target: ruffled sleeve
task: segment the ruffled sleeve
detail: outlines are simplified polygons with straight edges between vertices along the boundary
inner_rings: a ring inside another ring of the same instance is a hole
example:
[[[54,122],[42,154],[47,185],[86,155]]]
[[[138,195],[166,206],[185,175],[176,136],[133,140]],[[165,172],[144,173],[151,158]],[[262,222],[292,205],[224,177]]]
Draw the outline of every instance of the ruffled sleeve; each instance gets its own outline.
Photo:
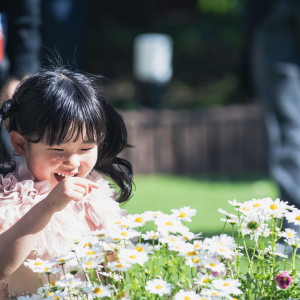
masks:
[[[30,172],[24,168],[21,167],[18,171],[14,173],[10,173],[4,176],[0,173],[0,233],[8,229],[14,224],[22,217],[37,203],[47,196],[51,188],[49,183],[45,181],[43,182],[36,183],[32,180],[32,176]]]

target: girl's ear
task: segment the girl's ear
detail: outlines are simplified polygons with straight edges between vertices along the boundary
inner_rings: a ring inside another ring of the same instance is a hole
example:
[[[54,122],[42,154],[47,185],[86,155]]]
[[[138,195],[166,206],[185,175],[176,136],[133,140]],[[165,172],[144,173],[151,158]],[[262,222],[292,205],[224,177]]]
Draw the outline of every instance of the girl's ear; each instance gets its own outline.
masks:
[[[12,145],[14,148],[17,154],[24,156],[25,152],[25,148],[26,142],[25,138],[19,132],[15,131],[11,131],[10,134],[10,138]]]

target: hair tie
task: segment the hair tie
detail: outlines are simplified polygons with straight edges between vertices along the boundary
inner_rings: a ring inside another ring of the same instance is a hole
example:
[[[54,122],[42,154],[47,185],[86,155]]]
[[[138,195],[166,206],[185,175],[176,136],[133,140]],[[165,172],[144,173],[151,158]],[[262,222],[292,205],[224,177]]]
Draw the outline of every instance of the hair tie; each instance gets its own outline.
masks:
[[[6,119],[9,115],[9,112],[13,103],[13,99],[10,99],[5,101],[0,109],[0,114],[2,118],[2,120]]]

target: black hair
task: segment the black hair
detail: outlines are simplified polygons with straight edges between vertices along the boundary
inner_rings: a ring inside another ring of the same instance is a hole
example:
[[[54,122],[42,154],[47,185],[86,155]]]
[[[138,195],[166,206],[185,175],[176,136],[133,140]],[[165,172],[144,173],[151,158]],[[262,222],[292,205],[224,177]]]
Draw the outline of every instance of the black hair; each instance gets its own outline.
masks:
[[[27,78],[17,88],[11,100],[5,102],[0,110],[0,126],[2,123],[2,119],[9,118],[7,127],[8,131],[16,130],[29,141],[36,143],[47,137],[46,143],[51,145],[77,139],[85,134],[89,141],[96,141],[99,146],[98,158],[95,169],[110,177],[120,188],[118,202],[123,202],[130,198],[132,187],[132,167],[128,161],[116,156],[127,146],[127,131],[122,117],[103,97],[99,96],[94,85],[94,77],[60,67],[52,70],[42,70],[38,73]],[[15,167],[14,163],[5,162],[0,169],[4,173],[10,172]]]

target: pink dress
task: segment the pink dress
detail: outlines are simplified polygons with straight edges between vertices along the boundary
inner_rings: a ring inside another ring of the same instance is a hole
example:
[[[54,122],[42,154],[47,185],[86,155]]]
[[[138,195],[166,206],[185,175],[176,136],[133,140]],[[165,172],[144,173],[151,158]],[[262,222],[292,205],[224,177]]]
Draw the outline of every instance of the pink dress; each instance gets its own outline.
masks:
[[[50,221],[40,234],[40,237],[29,256],[34,257],[54,258],[66,254],[71,244],[73,244],[74,240],[85,236],[92,230],[107,228],[112,224],[112,220],[125,213],[113,198],[114,190],[110,187],[108,182],[96,171],[92,171],[87,178],[97,183],[101,188],[94,190],[79,202],[72,201],[61,211],[54,214]],[[4,177],[0,173],[0,233],[4,232],[21,218],[37,203],[44,199],[51,192],[51,187],[48,181],[36,182],[33,176],[24,163],[18,159],[17,162],[18,166],[14,172],[8,174]],[[4,299],[8,299],[8,292],[15,292],[19,297],[21,292],[28,290],[32,291],[40,285],[36,277],[37,286],[31,284],[32,288],[28,287],[24,281],[28,277],[28,273],[32,271],[22,266],[6,280],[0,280],[0,300]],[[28,282],[33,283],[32,275]],[[22,287],[20,283],[24,283]]]

